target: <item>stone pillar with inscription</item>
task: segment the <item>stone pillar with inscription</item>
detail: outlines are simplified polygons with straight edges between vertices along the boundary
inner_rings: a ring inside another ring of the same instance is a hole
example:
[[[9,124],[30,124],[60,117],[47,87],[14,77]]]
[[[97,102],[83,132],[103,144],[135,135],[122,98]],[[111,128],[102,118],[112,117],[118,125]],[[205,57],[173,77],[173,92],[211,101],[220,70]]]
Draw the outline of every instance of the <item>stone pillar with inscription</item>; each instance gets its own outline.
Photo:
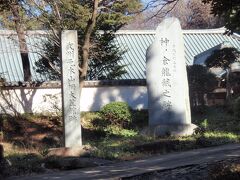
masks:
[[[190,135],[196,127],[195,125],[191,124],[191,120],[189,98],[188,86],[185,60],[184,53],[184,48],[182,31],[180,25],[179,20],[175,18],[165,18],[156,30],[155,39],[152,45],[148,48],[147,55],[146,74],[147,78],[148,96],[149,125],[148,133],[156,135],[156,136],[169,134],[170,135]]]
[[[61,37],[62,61],[62,96],[64,127],[64,139],[65,147],[69,147],[69,148],[82,146],[82,139],[80,119],[80,94],[79,77],[79,73],[78,52],[77,31],[71,30],[67,30],[62,32]]]

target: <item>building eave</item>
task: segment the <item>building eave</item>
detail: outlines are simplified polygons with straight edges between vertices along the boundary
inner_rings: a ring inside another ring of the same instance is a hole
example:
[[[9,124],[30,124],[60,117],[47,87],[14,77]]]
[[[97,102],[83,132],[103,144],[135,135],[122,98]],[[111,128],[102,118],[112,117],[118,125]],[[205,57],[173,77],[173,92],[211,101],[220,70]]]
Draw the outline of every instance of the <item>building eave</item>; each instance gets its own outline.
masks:
[[[183,30],[183,34],[209,34],[209,33],[211,34],[218,33],[222,34],[226,32],[226,28],[222,27],[223,28],[213,29],[199,29],[187,30]],[[155,34],[155,30],[120,30],[115,33],[118,35],[124,34],[122,35],[129,34]]]

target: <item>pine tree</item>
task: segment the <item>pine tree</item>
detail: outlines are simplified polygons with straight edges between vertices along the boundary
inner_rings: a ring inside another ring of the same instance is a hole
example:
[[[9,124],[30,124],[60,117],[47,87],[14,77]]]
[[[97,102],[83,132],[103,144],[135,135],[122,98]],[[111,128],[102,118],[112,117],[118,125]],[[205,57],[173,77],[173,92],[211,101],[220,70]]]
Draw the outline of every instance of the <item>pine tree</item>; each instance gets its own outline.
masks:
[[[95,79],[116,79],[126,72],[124,69],[125,65],[119,65],[118,61],[121,60],[122,52],[113,44],[114,32],[120,28],[134,16],[130,15],[142,6],[138,0],[130,1],[101,1],[97,7],[96,22],[93,28],[89,25],[93,22],[91,18],[93,11],[93,2],[85,1],[67,0],[62,0],[61,3],[56,3],[49,1],[47,5],[51,7],[52,11],[51,13],[43,12],[42,21],[45,22],[45,26],[53,31],[50,41],[45,44],[45,50],[43,56],[37,64],[37,71],[42,73],[49,74],[49,79],[60,79],[60,61],[59,54],[60,44],[59,31],[66,29],[73,29],[78,30],[79,42],[79,56],[81,76],[83,80],[88,79],[88,80]],[[91,28],[91,33],[88,29]]]
[[[20,51],[21,58],[23,67],[24,81],[31,81],[31,76],[30,63],[28,53],[28,48],[26,42],[25,32],[25,28],[22,17],[23,16],[22,11],[22,1],[20,0],[11,0],[7,1],[3,0],[0,0],[0,11],[2,14],[9,15],[10,16],[5,17],[5,21],[7,19],[11,19],[12,17],[12,22],[14,22],[14,29],[16,30],[18,38],[18,40]],[[2,21],[2,25],[4,25],[4,21]],[[2,20],[4,20],[3,17]]]
[[[239,22],[240,14],[240,4],[239,0],[202,0],[202,2],[211,4],[211,12],[216,16],[218,16],[223,17],[226,23],[226,28],[228,28],[230,33],[235,32],[240,32],[240,20]]]

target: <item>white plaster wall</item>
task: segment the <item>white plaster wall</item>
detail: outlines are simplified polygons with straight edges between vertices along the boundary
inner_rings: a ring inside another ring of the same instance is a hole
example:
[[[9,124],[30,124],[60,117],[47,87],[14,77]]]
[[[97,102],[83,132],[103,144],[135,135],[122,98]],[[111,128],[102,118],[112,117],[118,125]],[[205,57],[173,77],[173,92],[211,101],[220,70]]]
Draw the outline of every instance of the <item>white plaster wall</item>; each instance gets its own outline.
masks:
[[[147,90],[146,86],[117,86],[115,87],[108,87],[88,88],[83,88],[81,97],[81,101],[80,105],[81,111],[97,111],[104,105],[114,101],[122,101],[126,102],[134,109],[147,109]]]
[[[51,112],[57,113],[57,111],[56,107],[61,107],[61,90],[60,88],[52,89],[26,89],[23,88],[19,89],[1,90],[0,101],[0,112],[3,113],[15,113],[13,114],[20,113],[44,113]]]
[[[0,99],[0,113],[48,113],[59,113],[61,109],[61,89],[59,88],[39,89],[41,88],[30,89],[18,88],[20,89],[1,90]],[[95,87],[83,88],[81,97],[80,106],[81,111],[97,111],[104,105],[114,101],[122,101],[126,102],[134,109],[147,109],[147,105],[148,99],[147,94],[147,90],[146,86],[112,86],[108,87],[105,86],[101,87]]]

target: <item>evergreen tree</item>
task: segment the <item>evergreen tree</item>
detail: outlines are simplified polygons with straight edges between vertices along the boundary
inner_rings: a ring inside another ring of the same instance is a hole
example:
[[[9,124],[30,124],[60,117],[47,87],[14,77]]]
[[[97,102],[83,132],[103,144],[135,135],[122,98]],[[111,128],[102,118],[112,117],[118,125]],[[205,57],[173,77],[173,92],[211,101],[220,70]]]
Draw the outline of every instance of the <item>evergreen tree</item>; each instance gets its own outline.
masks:
[[[227,101],[229,99],[231,95],[230,90],[231,92],[230,74],[230,65],[235,62],[239,61],[240,56],[240,52],[238,49],[230,47],[227,47],[222,49],[216,50],[207,58],[205,62],[206,66],[210,68],[215,67],[220,67],[224,70],[226,71],[226,91],[227,89],[226,97]]]
[[[114,41],[115,36],[113,33],[105,32],[105,33],[97,35],[96,40],[97,41],[96,46],[91,49],[90,58],[91,60],[89,64],[89,68],[87,78],[89,80],[101,80],[108,79],[108,80],[121,78],[120,77],[127,72],[124,68],[127,65],[120,65],[119,62],[122,58],[123,51],[122,51],[117,47],[116,46],[113,41]]]
[[[120,59],[117,55],[121,55],[122,52],[117,52],[117,48],[110,44],[112,41],[113,36],[112,34],[126,23],[132,18],[132,14],[141,8],[140,0],[90,0],[58,0],[54,1],[46,0],[12,0],[10,1],[0,0],[0,7],[2,12],[0,18],[2,28],[12,29],[17,30],[24,70],[24,80],[30,80],[31,78],[30,65],[28,56],[28,52],[24,30],[40,29],[39,28],[51,31],[48,42],[45,43],[43,50],[42,59],[37,64],[39,72],[46,73],[50,73],[49,78],[52,79],[59,77],[60,53],[60,32],[67,29],[78,30],[79,37],[80,73],[84,80],[90,63],[91,67],[107,62],[109,65],[103,65],[104,69],[108,68],[108,71],[100,71],[103,72],[109,72],[109,75],[103,73],[98,77],[103,78],[112,78],[117,76],[113,72],[117,70],[116,74],[119,76],[124,73],[123,66],[119,66],[118,63],[113,63],[114,59],[110,63],[109,59],[104,61],[102,56],[106,54],[106,58],[110,58],[110,47],[112,50],[112,56],[117,61]],[[11,18],[13,17],[11,5],[15,5],[19,12],[17,18]],[[98,30],[104,30],[103,37],[100,39]],[[115,69],[109,64],[117,65]],[[97,59],[96,54],[101,55]],[[98,60],[96,63],[88,61],[95,61]],[[92,79],[91,74],[88,79]],[[107,47],[105,49],[101,44]],[[96,51],[101,50],[101,53]],[[17,27],[21,29],[18,31]],[[107,49],[106,53],[103,52]]]
[[[240,53],[238,49],[231,47],[227,47],[222,49],[216,50],[207,58],[205,62],[206,66],[210,68],[213,67],[220,67],[224,69],[225,70],[229,69],[231,64],[237,61],[239,61],[238,58],[240,57]]]
[[[232,34],[232,32],[240,32],[240,20],[239,22],[240,16],[240,4],[239,0],[202,0],[202,2],[211,4],[212,9],[211,10],[214,15],[217,16],[223,17],[226,23],[226,28],[228,28]]]
[[[108,1],[103,1],[99,4],[96,19],[96,24],[91,33],[91,37],[89,38],[88,51],[89,54],[87,58],[88,60],[87,67],[84,63],[84,50],[86,46],[85,40],[86,38],[86,29],[88,29],[89,17],[93,13],[92,10],[93,5],[91,1],[61,0],[61,3],[48,1],[46,5],[51,7],[51,12],[43,11],[41,21],[44,22],[45,26],[53,32],[49,42],[45,43],[45,50],[43,56],[37,64],[38,70],[36,71],[47,74],[46,75],[50,73],[49,79],[58,79],[60,76],[60,59],[59,55],[60,47],[60,42],[59,31],[66,29],[73,29],[78,30],[79,44],[79,51],[80,71],[84,79],[115,79],[127,72],[123,69],[125,65],[121,65],[118,63],[121,58],[122,52],[113,44],[114,32],[120,28],[132,18],[132,13],[141,7],[140,1],[136,0],[132,1],[120,1],[116,0]],[[83,68],[84,67],[88,69],[87,77],[84,75],[87,71],[82,72]],[[39,7],[40,11],[45,8]]]
[[[12,24],[11,23],[7,24],[10,26],[10,24],[13,26],[17,33],[19,46],[23,69],[24,81],[31,81],[31,76],[30,63],[28,53],[28,48],[26,43],[25,30],[25,25],[23,21],[24,14],[23,11],[23,1],[21,0],[7,0],[9,1],[4,0],[0,0],[0,11],[2,15],[1,20],[1,24],[2,26],[6,25],[5,23],[9,21],[13,23]],[[5,16],[5,17],[3,16],[4,14]]]
[[[187,67],[188,80],[189,86],[189,90],[191,106],[194,107],[201,105],[203,106],[205,105],[204,100],[204,94],[205,94],[212,91],[217,85],[217,80],[215,75],[208,71],[207,67],[200,65],[193,65]]]

